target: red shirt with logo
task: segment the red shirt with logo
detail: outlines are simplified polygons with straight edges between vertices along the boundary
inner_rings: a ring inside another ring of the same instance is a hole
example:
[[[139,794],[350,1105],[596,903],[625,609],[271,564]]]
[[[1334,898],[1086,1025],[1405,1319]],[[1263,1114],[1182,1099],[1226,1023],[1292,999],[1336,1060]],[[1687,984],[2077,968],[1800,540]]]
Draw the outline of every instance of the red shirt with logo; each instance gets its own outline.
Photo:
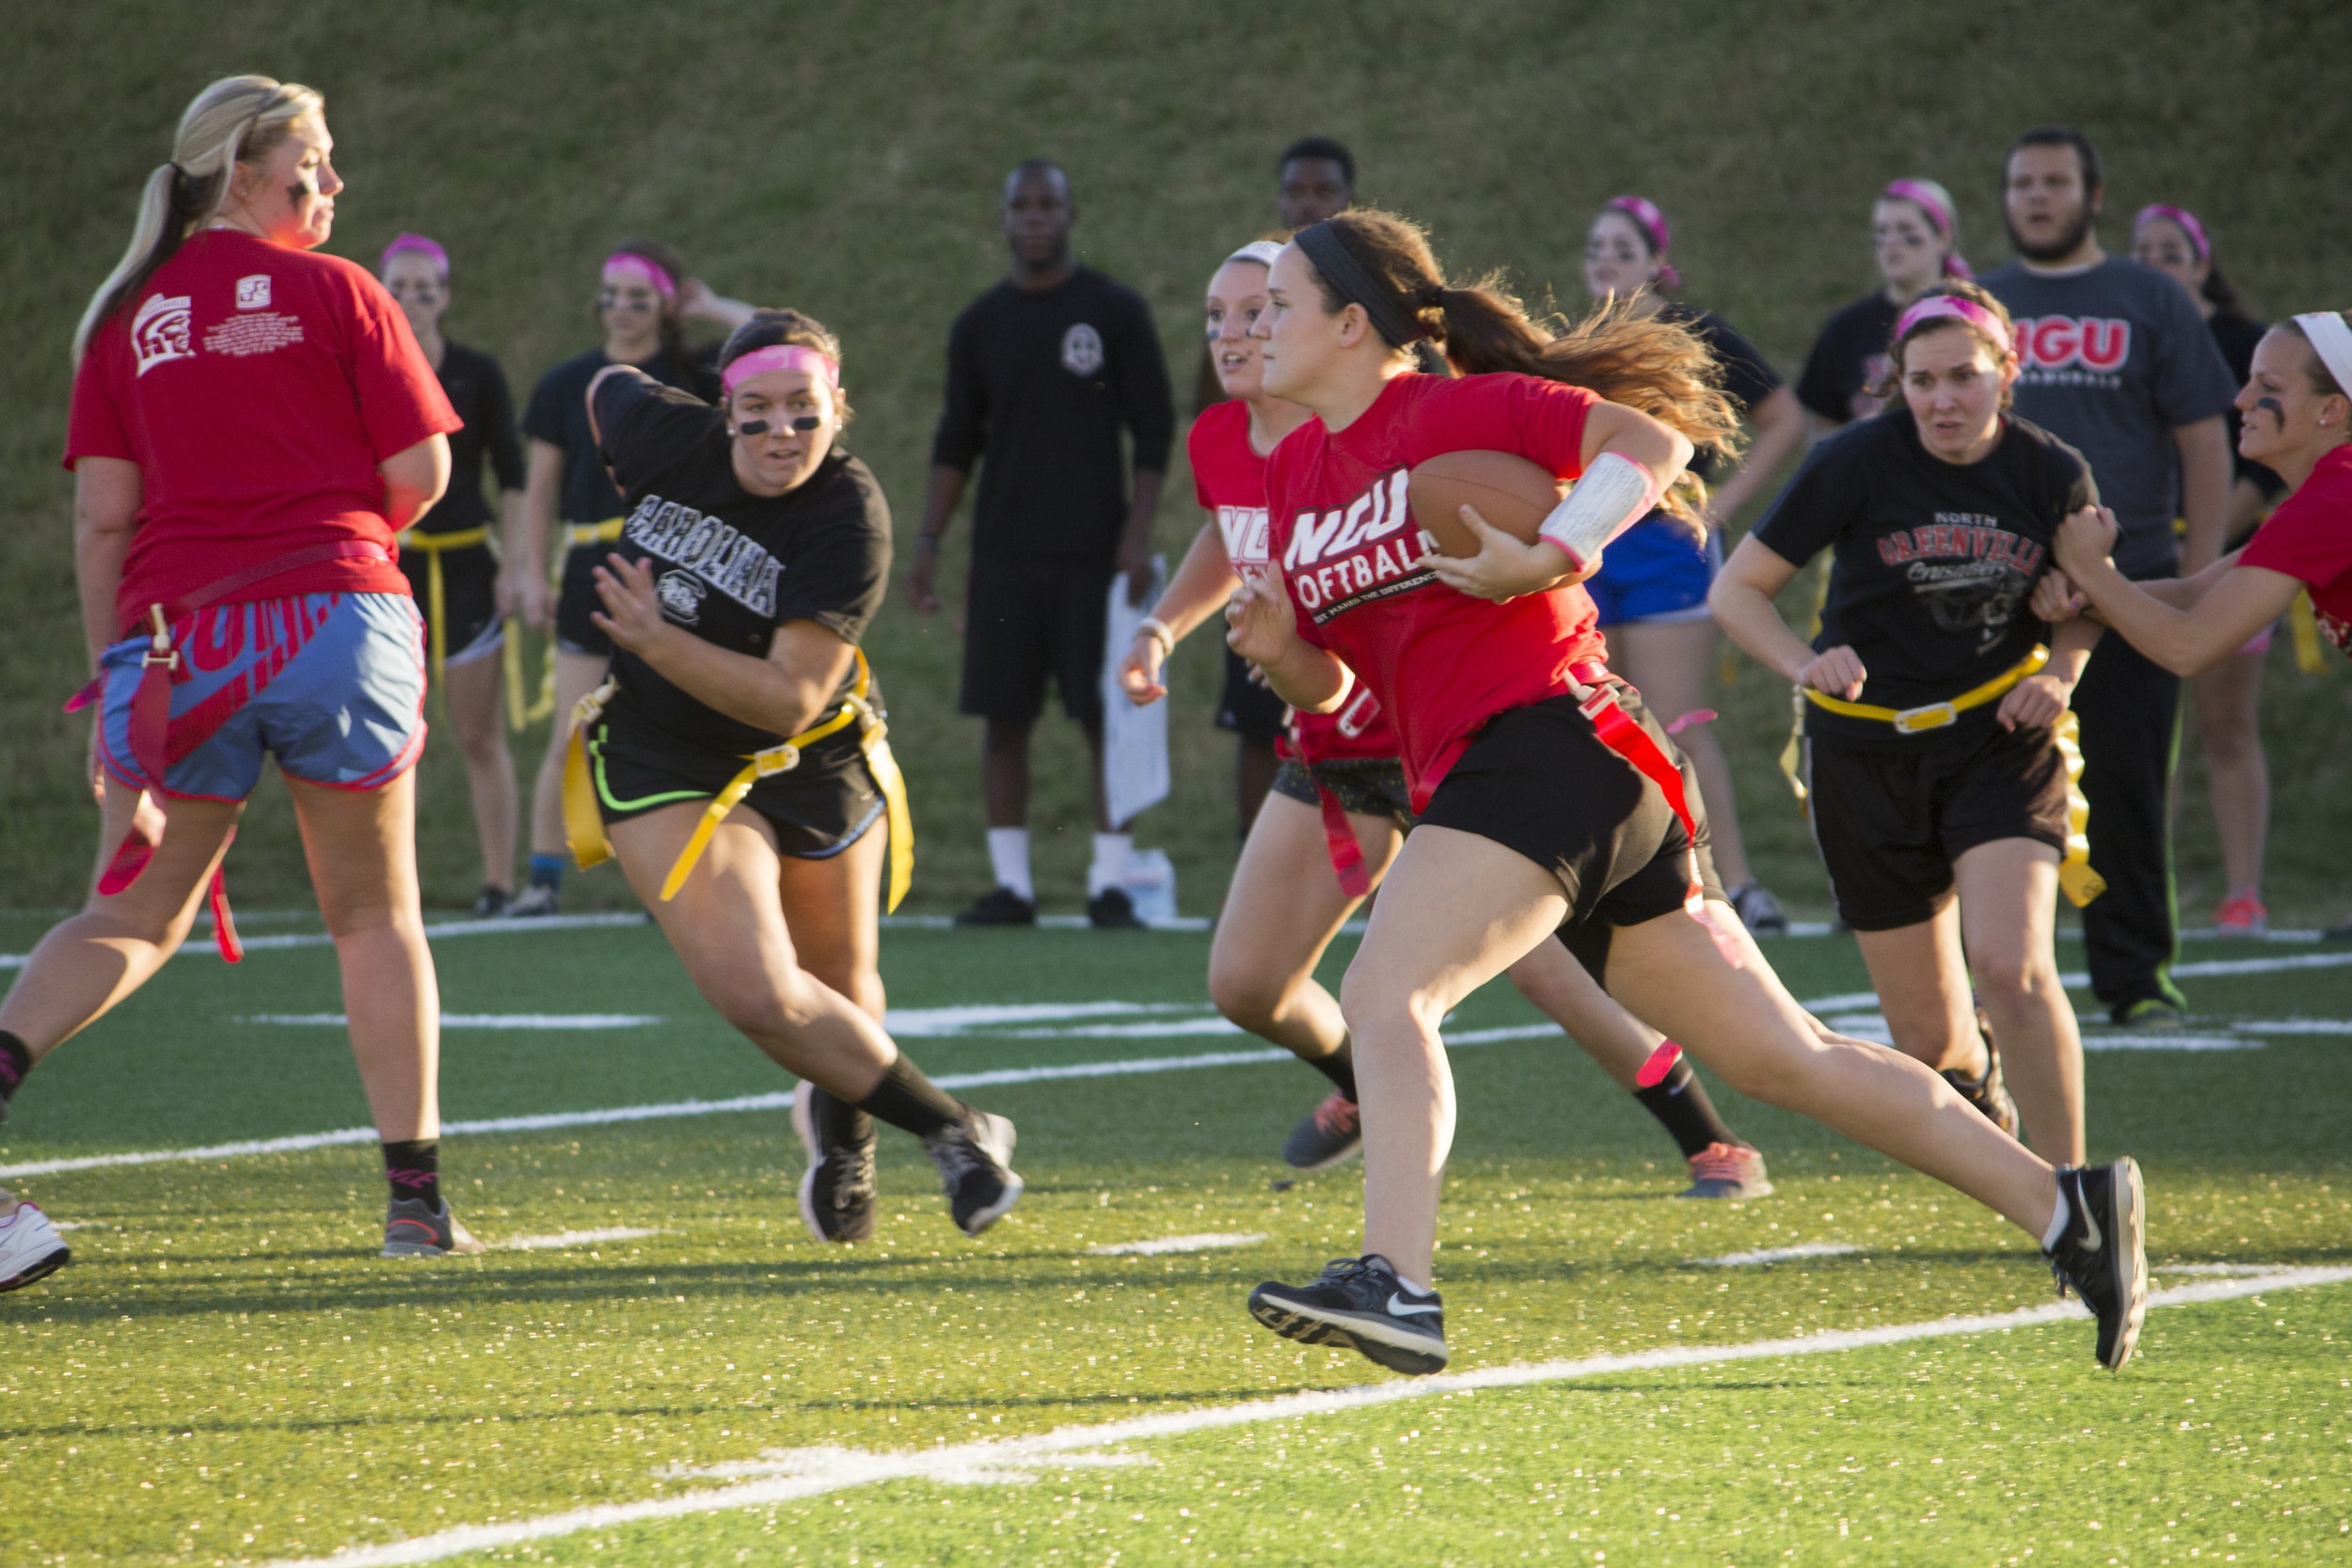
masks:
[[[148,609],[294,551],[342,539],[383,546],[385,558],[330,560],[267,578],[225,595],[223,603],[319,592],[409,593],[384,509],[380,462],[431,436],[463,428],[397,305],[371,274],[348,261],[273,245],[238,230],[198,231],[92,336],[74,382],[64,466],[90,456],[131,460],[140,470],[142,499],[116,604],[124,636],[145,622]]]
[[[1435,546],[1411,519],[1406,493],[1411,467],[1441,452],[1482,450],[1515,452],[1565,480],[1580,476],[1586,413],[1600,399],[1586,389],[1518,373],[1452,379],[1407,372],[1390,381],[1366,413],[1335,436],[1313,419],[1288,436],[1268,459],[1269,553],[1283,573],[1302,637],[1342,658],[1378,699],[1397,736],[1415,810],[1421,810],[1480,726],[1499,712],[1565,693],[1571,665],[1606,657],[1593,602],[1580,586],[1568,586],[1500,604],[1460,594],[1412,563]]]
[[[1192,426],[1187,444],[1199,504],[1214,517],[1234,569],[1268,563],[1267,460],[1251,447],[1248,405],[1237,399],[1205,408]],[[1385,759],[1396,757],[1400,746],[1371,689],[1360,683],[1337,713],[1318,714],[1293,710],[1281,750],[1306,763],[1341,759]]]
[[[2352,654],[2352,446],[2338,446],[2323,457],[2304,483],[2274,510],[2238,557],[2239,565],[2261,567],[2295,578],[2307,585],[2320,631],[2340,649]]]

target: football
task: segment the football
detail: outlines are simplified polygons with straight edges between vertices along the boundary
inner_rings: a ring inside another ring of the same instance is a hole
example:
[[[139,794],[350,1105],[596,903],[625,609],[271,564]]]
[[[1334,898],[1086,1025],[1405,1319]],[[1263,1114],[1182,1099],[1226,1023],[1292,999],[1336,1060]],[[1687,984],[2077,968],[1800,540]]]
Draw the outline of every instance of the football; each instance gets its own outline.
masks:
[[[1450,557],[1476,554],[1477,538],[1459,515],[1459,507],[1470,504],[1486,522],[1524,543],[1534,541],[1541,524],[1559,502],[1565,487],[1537,464],[1515,454],[1491,451],[1465,451],[1438,454],[1412,468],[1408,483],[1408,502],[1417,524],[1437,541],[1437,552]]]

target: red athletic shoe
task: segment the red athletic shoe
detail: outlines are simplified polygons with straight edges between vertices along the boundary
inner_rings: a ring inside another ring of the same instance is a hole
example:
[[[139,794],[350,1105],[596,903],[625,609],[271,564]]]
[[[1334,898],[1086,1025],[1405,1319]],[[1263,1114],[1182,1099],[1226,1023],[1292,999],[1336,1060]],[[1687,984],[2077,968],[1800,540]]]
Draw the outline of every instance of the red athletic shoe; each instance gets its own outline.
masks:
[[[1760,1152],[1751,1147],[1715,1142],[1706,1149],[1688,1157],[1693,1182],[1680,1196],[1688,1198],[1746,1199],[1762,1197],[1773,1192]]]
[[[2227,899],[2218,906],[2214,916],[2215,934],[2220,937],[2242,938],[2260,937],[2267,934],[2267,914],[2265,906],[2258,899],[2246,896]]]

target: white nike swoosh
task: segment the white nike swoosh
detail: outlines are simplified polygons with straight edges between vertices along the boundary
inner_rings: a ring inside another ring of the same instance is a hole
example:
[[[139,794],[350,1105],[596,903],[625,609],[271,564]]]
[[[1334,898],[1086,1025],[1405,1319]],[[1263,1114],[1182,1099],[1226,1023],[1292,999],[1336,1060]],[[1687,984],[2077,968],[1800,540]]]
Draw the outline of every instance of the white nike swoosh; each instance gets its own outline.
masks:
[[[2104,1233],[2092,1214],[2089,1212],[2087,1203],[2079,1206],[2082,1210],[2080,1216],[2086,1232],[2085,1246],[2094,1252],[2104,1247]]]
[[[1416,1306],[1406,1303],[1400,1293],[1392,1292],[1386,1307],[1391,1316],[1406,1316],[1435,1314],[1442,1311],[1441,1304]]]

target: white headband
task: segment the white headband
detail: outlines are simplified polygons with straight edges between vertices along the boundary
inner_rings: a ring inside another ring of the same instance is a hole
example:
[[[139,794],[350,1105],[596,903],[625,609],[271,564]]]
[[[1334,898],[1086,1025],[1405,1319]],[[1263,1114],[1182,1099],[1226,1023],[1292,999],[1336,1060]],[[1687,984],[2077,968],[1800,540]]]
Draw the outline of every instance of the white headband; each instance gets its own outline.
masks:
[[[1227,258],[1228,262],[1242,261],[1254,261],[1271,268],[1284,247],[1280,241],[1260,240],[1250,243],[1238,249]]]
[[[2341,389],[2352,394],[2352,328],[2338,312],[2315,312],[2296,315],[2294,319]]]

